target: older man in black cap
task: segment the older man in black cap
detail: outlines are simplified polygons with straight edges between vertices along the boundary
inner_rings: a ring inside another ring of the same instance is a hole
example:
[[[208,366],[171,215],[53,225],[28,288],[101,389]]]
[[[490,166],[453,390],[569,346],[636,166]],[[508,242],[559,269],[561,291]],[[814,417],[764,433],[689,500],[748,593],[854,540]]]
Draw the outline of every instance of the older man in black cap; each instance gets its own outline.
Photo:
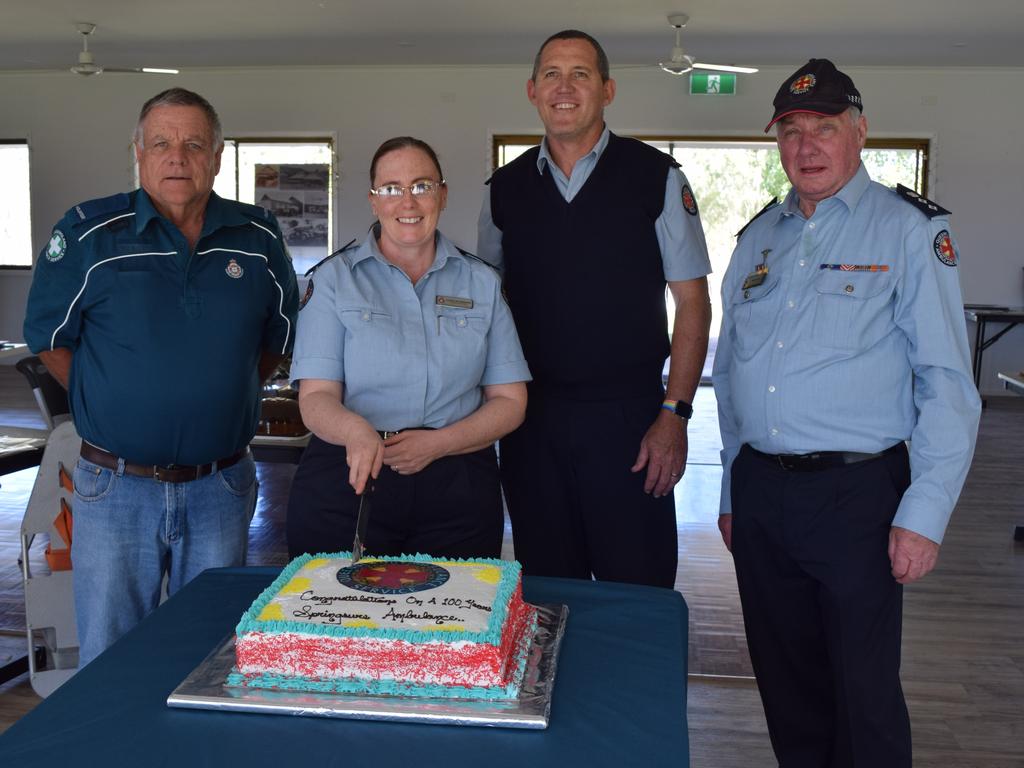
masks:
[[[850,78],[825,59],[813,59],[784,82],[774,102],[778,149],[792,188],[782,204],[771,204],[742,231],[723,285],[723,322],[713,371],[724,449],[720,528],[734,558],[750,651],[776,755],[784,768],[839,767],[910,768],[910,724],[899,678],[902,586],[923,577],[934,566],[942,536],[971,462],[980,406],[971,375],[957,269],[958,258],[945,210],[904,188],[894,192],[870,180],[860,158],[867,131],[860,94]]]

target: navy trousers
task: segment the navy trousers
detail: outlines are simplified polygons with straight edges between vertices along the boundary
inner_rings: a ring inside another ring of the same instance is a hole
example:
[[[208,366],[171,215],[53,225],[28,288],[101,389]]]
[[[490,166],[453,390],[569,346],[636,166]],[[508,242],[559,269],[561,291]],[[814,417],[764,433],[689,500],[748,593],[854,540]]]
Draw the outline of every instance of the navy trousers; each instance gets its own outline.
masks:
[[[631,473],[643,437],[659,413],[664,391],[655,386],[650,396],[610,401],[588,402],[549,396],[532,387],[524,425],[500,441],[501,476],[512,525],[516,556],[527,574],[636,583],[673,588],[676,573],[677,547],[674,498],[671,494],[657,499],[643,491],[646,470]]]
[[[887,551],[891,522],[909,482],[909,461],[905,450],[862,462],[814,472],[788,471],[744,447],[732,465],[732,546],[749,648],[775,754],[782,768],[911,768],[910,724],[899,678],[903,588],[893,578]]]
[[[400,475],[385,466],[375,482],[364,549],[367,555],[427,554],[439,557],[500,558],[503,529],[503,512],[495,449],[491,447],[465,455],[441,457],[414,475]],[[351,551],[360,500],[349,483],[345,448],[325,442],[314,436],[305,450],[290,491],[286,530],[290,558],[305,553]]]

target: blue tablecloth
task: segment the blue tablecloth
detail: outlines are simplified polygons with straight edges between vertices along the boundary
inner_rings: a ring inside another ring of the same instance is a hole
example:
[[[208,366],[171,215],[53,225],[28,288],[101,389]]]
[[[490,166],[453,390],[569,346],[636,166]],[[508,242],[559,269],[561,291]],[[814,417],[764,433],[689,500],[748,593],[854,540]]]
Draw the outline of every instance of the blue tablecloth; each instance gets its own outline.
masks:
[[[405,768],[425,766],[500,768],[538,768],[542,766],[689,766],[686,714],[687,607],[680,594],[670,590],[629,585],[527,577],[523,589],[528,602],[568,604],[570,611],[556,678],[549,728],[541,731],[396,723],[167,708],[166,697],[234,627],[244,610],[280,571],[270,568],[217,569],[205,572],[0,737],[0,765],[15,768],[39,766],[172,766],[184,768],[254,766],[329,768]]]

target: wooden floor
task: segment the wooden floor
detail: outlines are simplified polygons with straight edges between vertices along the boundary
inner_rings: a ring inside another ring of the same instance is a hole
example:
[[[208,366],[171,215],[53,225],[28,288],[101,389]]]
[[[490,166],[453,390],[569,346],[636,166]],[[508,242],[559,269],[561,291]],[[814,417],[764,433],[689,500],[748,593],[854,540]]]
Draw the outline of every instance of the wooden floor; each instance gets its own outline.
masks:
[[[903,678],[915,734],[915,766],[930,768],[1024,768],[1024,545],[1012,543],[1013,524],[1024,523],[1024,480],[1020,456],[1024,427],[1024,398],[991,398],[983,417],[975,461],[933,575],[905,591]],[[715,525],[721,474],[713,392],[702,387],[696,401],[688,467],[676,494],[680,563],[676,584],[690,607],[689,689],[688,703],[692,765],[696,768],[750,768],[774,765],[758,696],[750,672],[730,556],[722,545]],[[34,469],[0,478],[0,659],[24,654],[24,611],[17,565],[17,529],[34,477]],[[283,526],[293,466],[260,463],[261,498],[250,532],[249,564],[285,564]],[[12,367],[0,366],[0,423],[29,428],[42,426],[26,388]],[[39,702],[24,675],[0,687],[0,732]],[[506,529],[505,553],[511,555],[511,533]]]

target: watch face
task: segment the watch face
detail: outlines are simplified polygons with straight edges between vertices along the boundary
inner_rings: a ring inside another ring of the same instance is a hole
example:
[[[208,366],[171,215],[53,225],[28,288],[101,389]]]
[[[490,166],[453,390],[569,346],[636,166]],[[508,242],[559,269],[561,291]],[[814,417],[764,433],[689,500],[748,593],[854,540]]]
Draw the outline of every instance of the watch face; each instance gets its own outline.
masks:
[[[676,402],[675,413],[680,416],[686,419],[690,419],[692,417],[693,409],[691,405],[681,400]]]

